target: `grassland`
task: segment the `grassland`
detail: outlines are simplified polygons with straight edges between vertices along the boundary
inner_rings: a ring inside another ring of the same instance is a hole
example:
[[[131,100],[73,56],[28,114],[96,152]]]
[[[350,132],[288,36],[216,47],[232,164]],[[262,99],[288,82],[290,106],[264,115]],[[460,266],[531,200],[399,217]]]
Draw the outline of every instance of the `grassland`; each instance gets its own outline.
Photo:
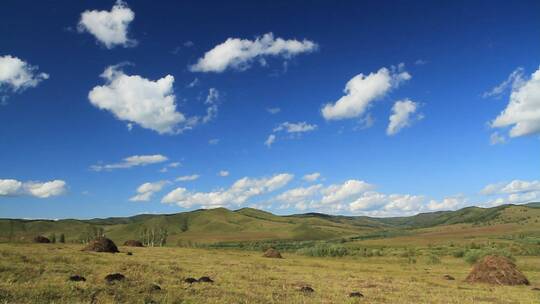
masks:
[[[355,257],[333,258],[318,258],[287,254],[284,259],[270,259],[261,257],[261,252],[180,248],[134,248],[120,247],[121,251],[132,251],[134,255],[80,252],[81,245],[35,244],[0,244],[0,303],[539,303],[540,292],[532,290],[530,286],[506,287],[477,284],[473,285],[463,282],[470,268],[463,260],[451,257],[442,257],[440,264],[431,264],[421,256],[415,264],[409,264],[406,258],[390,256],[365,258]],[[540,257],[519,257],[518,266],[535,285],[540,281]],[[199,277],[208,274],[216,283],[199,283],[190,285],[182,281],[187,277]],[[105,283],[104,278],[108,273],[120,272],[126,276],[127,280],[111,284]],[[69,282],[68,277],[74,274],[86,276],[87,282]],[[300,293],[296,288],[307,284],[316,291],[311,294]],[[365,297],[357,300],[347,296],[354,291],[360,291]],[[163,290],[150,291],[151,284],[158,284]],[[457,280],[449,281],[444,278],[445,273],[454,276]]]
[[[506,206],[492,208],[466,208],[458,211],[427,213],[410,217],[381,219],[364,217],[333,216],[315,213],[289,216],[280,216],[254,209],[229,210],[221,208],[166,215],[141,215],[133,217],[84,220],[0,220],[0,303],[518,303],[540,303],[540,292],[531,288],[540,286],[540,209],[538,205],[522,206]],[[464,279],[470,270],[470,262],[483,255],[493,253],[512,257],[533,285],[508,287],[464,283]],[[102,228],[108,237],[121,244],[128,239],[137,239],[141,230],[150,227],[165,227],[169,232],[168,246],[149,248],[120,247],[121,254],[82,252],[81,239],[89,228]],[[67,244],[32,244],[30,239],[39,234],[47,236],[53,234],[66,234]],[[269,247],[278,248],[286,259],[262,258],[262,251]],[[186,277],[210,276],[216,283],[187,284],[183,281]],[[104,276],[117,272],[124,274],[128,279],[112,284],[105,283]],[[86,277],[87,282],[69,282],[68,277],[77,274]],[[302,286],[311,286],[316,292],[307,295],[297,290]],[[348,293],[360,291],[365,297],[358,299],[350,298]],[[151,290],[151,284],[159,284],[161,291]],[[444,274],[452,275],[457,280],[445,280]]]

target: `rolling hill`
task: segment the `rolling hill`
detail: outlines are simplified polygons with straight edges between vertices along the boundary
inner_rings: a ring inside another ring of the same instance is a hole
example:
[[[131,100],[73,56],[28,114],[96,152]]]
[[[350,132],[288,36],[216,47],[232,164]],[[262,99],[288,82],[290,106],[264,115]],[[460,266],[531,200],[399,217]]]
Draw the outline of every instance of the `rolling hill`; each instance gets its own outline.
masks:
[[[85,238],[93,229],[102,228],[106,235],[119,243],[129,239],[139,239],[143,229],[162,228],[168,231],[168,243],[173,245],[182,242],[208,243],[230,241],[278,240],[322,240],[349,237],[361,237],[388,231],[405,231],[419,233],[432,231],[438,227],[449,227],[458,225],[479,226],[496,226],[512,224],[519,225],[529,223],[531,227],[540,227],[540,203],[533,203],[526,205],[506,205],[490,208],[469,207],[454,211],[444,211],[419,214],[407,217],[377,218],[362,216],[345,216],[311,213],[282,216],[251,208],[245,208],[233,211],[223,208],[160,215],[146,214],[129,217],[120,217],[84,220],[69,219],[61,220],[42,220],[0,219],[0,241],[30,241],[35,235],[65,234],[67,242],[76,242]]]

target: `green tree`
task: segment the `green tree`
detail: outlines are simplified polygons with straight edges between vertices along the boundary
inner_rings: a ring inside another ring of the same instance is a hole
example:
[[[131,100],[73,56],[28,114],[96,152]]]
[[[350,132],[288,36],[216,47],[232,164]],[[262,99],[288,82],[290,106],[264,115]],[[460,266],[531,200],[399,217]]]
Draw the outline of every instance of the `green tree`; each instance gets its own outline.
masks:
[[[52,243],[56,243],[56,235],[53,233],[50,237],[51,244]]]
[[[65,243],[65,236],[62,232],[62,234],[60,234],[59,241],[61,243]]]

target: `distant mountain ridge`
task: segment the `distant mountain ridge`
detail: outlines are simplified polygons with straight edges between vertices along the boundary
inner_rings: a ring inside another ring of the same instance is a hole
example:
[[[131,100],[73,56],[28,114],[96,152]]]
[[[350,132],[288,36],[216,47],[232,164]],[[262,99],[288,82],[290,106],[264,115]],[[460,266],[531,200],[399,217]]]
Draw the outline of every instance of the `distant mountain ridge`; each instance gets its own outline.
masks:
[[[102,228],[107,236],[121,242],[130,239],[138,239],[145,228],[159,227],[167,230],[169,234],[168,244],[178,244],[182,242],[204,242],[275,240],[321,240],[365,235],[379,231],[428,228],[437,226],[461,224],[490,225],[517,222],[523,218],[522,214],[540,215],[540,203],[531,203],[524,205],[504,205],[491,208],[469,207],[454,211],[442,211],[418,214],[413,216],[382,218],[358,216],[331,215],[320,213],[311,213],[287,215],[282,216],[251,208],[244,208],[233,211],[224,208],[204,209],[172,214],[144,214],[127,217],[114,217],[99,219],[79,220],[75,219],[53,220],[0,219],[0,241],[28,241],[37,235],[65,234],[68,241],[76,242],[82,239],[95,228]]]

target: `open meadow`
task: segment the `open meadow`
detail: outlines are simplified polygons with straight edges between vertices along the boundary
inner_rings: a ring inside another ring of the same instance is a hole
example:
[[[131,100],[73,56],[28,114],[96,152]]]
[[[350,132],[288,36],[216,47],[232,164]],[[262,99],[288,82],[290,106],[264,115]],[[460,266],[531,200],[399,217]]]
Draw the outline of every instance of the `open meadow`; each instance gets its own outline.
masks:
[[[518,257],[516,263],[531,282],[531,286],[496,286],[477,283],[471,284],[463,281],[472,267],[462,259],[448,256],[434,263],[423,256],[417,256],[412,264],[408,258],[399,256],[345,257],[310,257],[294,254],[284,254],[284,259],[263,258],[261,252],[232,250],[164,247],[144,248],[120,247],[120,254],[83,252],[81,244],[0,244],[0,303],[502,303],[540,303],[540,292],[532,289],[540,284],[540,257]],[[184,283],[185,278],[209,276],[215,283]],[[126,280],[108,283],[104,280],[105,276],[114,273],[124,274]],[[68,280],[71,275],[80,275],[87,279],[83,282],[72,282]],[[298,289],[304,286],[311,286],[315,292],[302,292]],[[364,297],[352,298],[348,295],[353,292],[360,292]],[[456,280],[448,280],[445,275],[451,275]]]

